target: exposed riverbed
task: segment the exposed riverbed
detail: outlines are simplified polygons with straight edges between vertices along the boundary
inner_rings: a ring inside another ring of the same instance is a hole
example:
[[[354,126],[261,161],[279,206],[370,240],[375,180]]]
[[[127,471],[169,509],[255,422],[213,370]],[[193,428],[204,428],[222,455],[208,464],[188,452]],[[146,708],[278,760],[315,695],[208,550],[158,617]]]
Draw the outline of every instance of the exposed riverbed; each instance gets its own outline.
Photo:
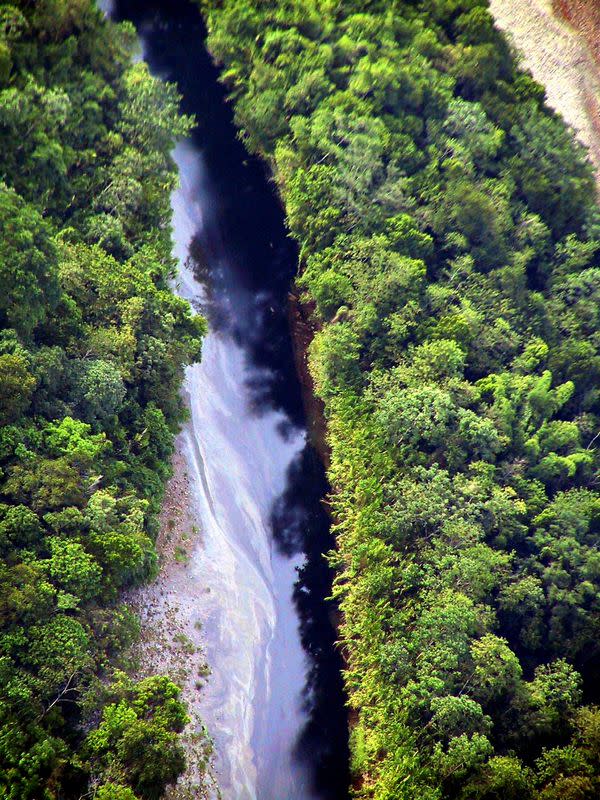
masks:
[[[152,630],[162,629],[168,643],[178,636],[190,645],[178,659],[195,664],[184,680],[186,699],[200,713],[215,743],[215,771],[224,800],[336,800],[347,796],[347,721],[329,603],[330,576],[322,553],[331,547],[328,518],[321,502],[327,490],[322,465],[307,440],[306,425],[288,326],[287,296],[295,272],[296,252],[285,233],[282,212],[260,164],[248,157],[238,140],[216,71],[203,47],[204,32],[197,8],[182,0],[175,2],[113,2],[113,15],[136,23],[143,45],[143,55],[154,72],[177,82],[183,95],[183,110],[196,116],[199,126],[190,140],[179,144],[174,154],[182,184],[172,197],[175,254],[179,262],[178,291],[207,316],[211,328],[204,342],[202,363],[188,369],[184,389],[190,407],[190,421],[178,439],[177,474],[169,489],[161,543],[166,566],[158,582],[134,598],[142,613],[147,639],[141,654],[156,652],[156,668],[169,669],[172,663],[164,653],[174,649],[152,643]],[[202,668],[204,656],[212,673],[201,690],[192,672]]]
[[[600,186],[600,80],[597,66],[584,38],[555,14],[552,0],[490,0],[490,9],[499,28],[506,32],[522,56],[522,65],[530,70],[534,78],[545,86],[549,106],[560,113],[568,124],[574,129],[580,141],[589,148],[590,157],[595,167]]]

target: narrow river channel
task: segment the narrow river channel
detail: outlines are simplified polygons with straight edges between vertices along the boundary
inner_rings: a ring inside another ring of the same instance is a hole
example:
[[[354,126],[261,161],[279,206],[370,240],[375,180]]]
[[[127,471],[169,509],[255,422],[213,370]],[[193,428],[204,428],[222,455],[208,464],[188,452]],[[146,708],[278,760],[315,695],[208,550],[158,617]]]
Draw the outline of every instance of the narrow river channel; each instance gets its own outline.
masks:
[[[215,742],[217,774],[224,800],[342,800],[348,793],[347,721],[329,602],[330,575],[322,554],[331,547],[330,525],[322,503],[327,488],[322,467],[307,439],[300,384],[296,375],[287,312],[287,296],[295,272],[296,252],[285,231],[282,211],[260,163],[248,156],[238,139],[216,70],[204,47],[205,32],[197,7],[184,0],[112,3],[113,18],[134,21],[142,42],[144,56],[154,73],[178,83],[184,112],[194,114],[199,123],[190,140],[180,143],[175,152],[181,186],[172,198],[175,253],[180,265],[178,290],[206,315],[211,329],[204,342],[202,363],[187,370],[185,389],[192,415],[184,439],[189,470],[194,478],[196,510],[204,539],[194,566],[195,579],[206,587],[198,617],[203,620],[207,659],[213,673],[200,701],[203,717]]]

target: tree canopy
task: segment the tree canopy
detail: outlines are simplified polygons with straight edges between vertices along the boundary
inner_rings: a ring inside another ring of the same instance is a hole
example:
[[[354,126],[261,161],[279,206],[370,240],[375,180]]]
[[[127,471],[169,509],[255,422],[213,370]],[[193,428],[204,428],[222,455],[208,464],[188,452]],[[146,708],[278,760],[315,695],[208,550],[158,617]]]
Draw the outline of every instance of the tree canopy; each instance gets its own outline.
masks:
[[[164,483],[169,474],[173,440],[183,414],[178,392],[185,365],[199,358],[204,322],[169,288],[175,265],[171,256],[169,196],[177,178],[170,154],[176,138],[189,130],[193,120],[179,114],[176,89],[151,76],[144,63],[131,64],[133,28],[107,22],[91,0],[0,1],[0,506],[0,795],[8,800],[54,800],[93,795],[100,800],[138,800],[158,798],[183,770],[184,758],[178,735],[187,720],[177,687],[166,677],[134,682],[114,670],[117,656],[135,637],[138,623],[120,601],[120,590],[156,574],[154,539]]]
[[[331,457],[330,478],[338,550],[329,556],[337,571],[335,593],[343,615],[339,638],[346,660],[345,681],[353,717],[351,736],[355,797],[376,800],[547,800],[565,798],[592,800],[600,791],[598,716],[600,591],[597,471],[600,424],[598,310],[600,232],[593,173],[584,151],[560,117],[545,105],[543,88],[519,67],[518,58],[494,24],[485,0],[303,1],[204,0],[211,49],[232,92],[236,119],[248,148],[268,160],[285,206],[289,228],[300,246],[299,288],[313,321],[310,367],[317,392],[324,401]]]

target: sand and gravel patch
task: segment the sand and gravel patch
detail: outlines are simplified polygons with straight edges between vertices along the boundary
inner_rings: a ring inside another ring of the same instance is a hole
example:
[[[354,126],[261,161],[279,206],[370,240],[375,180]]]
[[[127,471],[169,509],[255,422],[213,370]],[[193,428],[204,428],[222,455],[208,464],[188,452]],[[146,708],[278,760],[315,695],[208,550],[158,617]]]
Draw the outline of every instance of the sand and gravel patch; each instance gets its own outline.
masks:
[[[561,114],[565,120],[574,130],[580,141],[587,146],[600,183],[600,79],[598,66],[583,36],[554,14],[552,0],[491,0],[490,9],[499,28],[506,32],[518,51],[522,54],[522,63],[546,89],[548,105]]]
[[[208,591],[194,570],[195,555],[202,546],[202,537],[198,520],[193,513],[192,489],[182,434],[179,435],[172,464],[174,473],[167,485],[160,521],[160,531],[157,541],[160,569],[158,576],[153,582],[130,591],[124,599],[140,618],[141,638],[129,654],[133,677],[139,678],[166,673],[182,687],[183,698],[187,704],[190,721],[182,737],[187,753],[188,767],[178,784],[167,791],[166,800],[201,800],[220,796],[212,771],[212,744],[200,716],[201,693],[210,673],[204,654],[202,624],[198,611],[202,593]]]

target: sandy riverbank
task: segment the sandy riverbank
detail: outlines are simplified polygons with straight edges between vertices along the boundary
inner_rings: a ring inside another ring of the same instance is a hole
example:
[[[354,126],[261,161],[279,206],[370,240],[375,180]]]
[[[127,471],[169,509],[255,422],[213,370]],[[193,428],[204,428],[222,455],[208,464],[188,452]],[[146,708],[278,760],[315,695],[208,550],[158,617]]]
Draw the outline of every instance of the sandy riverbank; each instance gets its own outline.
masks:
[[[587,146],[600,183],[600,78],[599,69],[583,36],[554,14],[552,0],[491,0],[490,8],[498,26],[507,33],[523,58],[523,64],[546,89],[548,104],[562,115],[566,122],[572,126],[581,142]]]
[[[177,786],[170,789],[166,795],[167,800],[201,800],[218,795],[211,774],[211,744],[201,720],[200,707],[200,693],[210,673],[204,656],[202,626],[197,609],[200,595],[207,590],[194,573],[194,555],[203,544],[198,522],[193,513],[192,488],[186,455],[184,434],[179,434],[172,463],[173,475],[167,485],[160,520],[160,529],[156,545],[159,557],[160,572],[153,582],[131,591],[124,599],[139,616],[141,625],[141,637],[130,653],[134,677],[141,678],[158,674],[167,674],[182,687],[183,697],[187,704],[190,720],[183,737],[189,767]]]

